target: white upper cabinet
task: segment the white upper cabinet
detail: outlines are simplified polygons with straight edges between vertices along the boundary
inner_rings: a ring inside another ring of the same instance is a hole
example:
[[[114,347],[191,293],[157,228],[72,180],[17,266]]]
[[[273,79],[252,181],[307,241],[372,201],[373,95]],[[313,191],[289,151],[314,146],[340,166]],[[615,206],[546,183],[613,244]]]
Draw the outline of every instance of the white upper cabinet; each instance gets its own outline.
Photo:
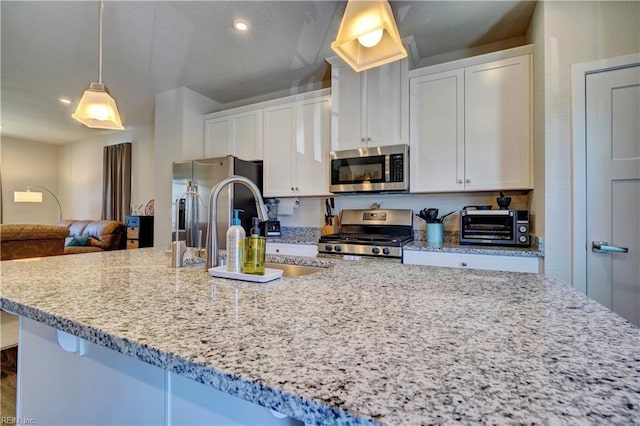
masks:
[[[411,135],[410,152],[410,188],[412,192],[452,192],[461,190],[465,186],[460,181],[464,176],[464,70],[455,70],[411,79],[410,86]]]
[[[530,56],[526,55],[465,68],[465,189],[471,190],[500,189],[523,189],[532,187],[532,131],[532,110]]]
[[[409,91],[408,76],[408,58],[358,73],[338,58],[329,58],[332,68],[331,150],[355,149],[365,147],[404,144],[408,143],[408,95]]]
[[[219,157],[229,155],[233,155],[243,160],[249,161],[262,160],[263,146],[263,135],[262,108],[234,113],[227,111],[207,115],[205,119],[205,157]]]
[[[430,73],[424,69],[412,74],[410,85],[411,176],[410,187],[412,192],[485,191],[532,188],[532,107],[531,84],[531,54],[517,56]],[[435,66],[436,71],[444,66]]]
[[[307,99],[264,108],[264,170],[263,193],[265,197],[320,196],[329,195],[329,166],[331,97],[327,96]]]

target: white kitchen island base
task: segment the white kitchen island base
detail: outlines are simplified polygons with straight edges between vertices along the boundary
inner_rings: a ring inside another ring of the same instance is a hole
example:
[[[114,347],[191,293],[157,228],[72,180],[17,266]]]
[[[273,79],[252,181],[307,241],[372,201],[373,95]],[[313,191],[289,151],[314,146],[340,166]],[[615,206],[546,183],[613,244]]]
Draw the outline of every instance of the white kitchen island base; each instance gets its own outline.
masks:
[[[303,423],[237,397],[225,393],[106,348],[86,341],[25,317],[20,317],[20,339],[19,348],[17,418],[37,424],[58,425],[85,425],[89,424],[112,425],[218,425],[302,425]]]

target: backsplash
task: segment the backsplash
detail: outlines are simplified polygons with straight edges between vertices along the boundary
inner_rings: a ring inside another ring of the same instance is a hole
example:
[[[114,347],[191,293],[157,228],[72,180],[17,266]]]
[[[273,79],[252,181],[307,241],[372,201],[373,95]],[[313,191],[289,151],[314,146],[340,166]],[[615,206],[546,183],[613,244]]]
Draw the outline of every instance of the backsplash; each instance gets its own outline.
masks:
[[[335,212],[345,209],[369,209],[373,203],[378,203],[382,209],[412,209],[415,214],[425,208],[439,208],[439,217],[453,210],[458,211],[468,205],[489,204],[497,208],[496,198],[500,195],[498,191],[485,193],[426,194],[389,194],[345,195],[334,197],[335,203]],[[299,198],[299,202],[290,215],[282,214],[278,216],[283,227],[302,227],[321,228],[324,224],[325,198],[317,198]],[[529,209],[530,195],[522,191],[508,191],[504,194],[512,198],[510,209]],[[454,232],[459,232],[459,215],[456,211],[444,221],[445,231]],[[414,220],[414,229],[416,233],[426,231],[426,222],[416,216]],[[532,212],[532,232],[535,233],[535,216]]]

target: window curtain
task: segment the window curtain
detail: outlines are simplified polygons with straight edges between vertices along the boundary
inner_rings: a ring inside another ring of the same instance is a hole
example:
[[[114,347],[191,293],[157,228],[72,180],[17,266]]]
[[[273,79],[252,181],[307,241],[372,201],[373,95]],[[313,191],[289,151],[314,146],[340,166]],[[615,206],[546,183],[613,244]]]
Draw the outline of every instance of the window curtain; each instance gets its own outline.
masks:
[[[125,222],[125,217],[130,214],[131,196],[131,166],[132,148],[131,143],[124,143],[115,145],[105,146],[103,154],[103,183],[102,206],[102,220],[114,220]]]

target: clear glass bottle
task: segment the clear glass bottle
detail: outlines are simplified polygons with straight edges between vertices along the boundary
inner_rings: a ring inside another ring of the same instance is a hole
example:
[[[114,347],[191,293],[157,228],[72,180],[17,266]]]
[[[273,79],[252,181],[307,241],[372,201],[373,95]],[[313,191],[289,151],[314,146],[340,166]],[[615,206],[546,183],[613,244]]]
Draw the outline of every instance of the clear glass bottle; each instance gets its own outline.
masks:
[[[265,258],[266,238],[261,236],[260,235],[260,223],[259,219],[254,217],[252,220],[252,226],[250,236],[245,239],[245,260],[243,272],[247,274],[264,275],[265,271]]]

